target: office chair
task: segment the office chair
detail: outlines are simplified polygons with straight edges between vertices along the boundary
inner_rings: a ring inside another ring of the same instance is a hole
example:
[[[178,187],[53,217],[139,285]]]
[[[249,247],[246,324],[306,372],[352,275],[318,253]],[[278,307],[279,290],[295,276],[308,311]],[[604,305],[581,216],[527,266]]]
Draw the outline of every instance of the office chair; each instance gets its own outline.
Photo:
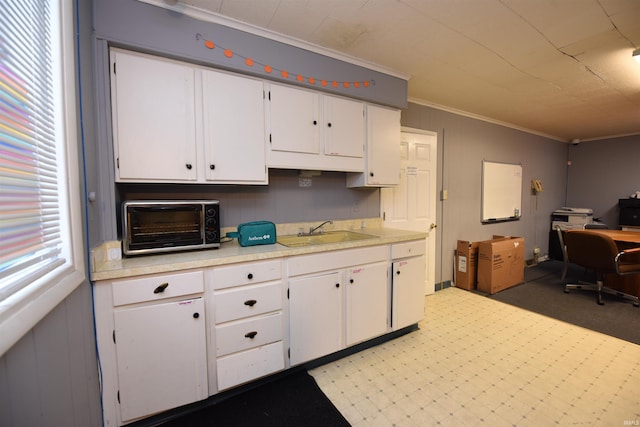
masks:
[[[568,258],[566,246],[564,242],[563,231],[561,227],[557,224],[556,229],[558,236],[558,240],[561,248],[563,259],[563,268],[561,277],[561,281],[564,281],[566,277],[568,269],[569,260]]]
[[[603,282],[605,274],[616,274],[621,275],[640,274],[640,247],[627,250],[620,251],[611,237],[592,230],[571,230],[564,233],[564,241],[569,262],[576,264],[594,272],[596,277],[596,283],[579,282],[578,284],[565,284],[565,294],[574,289],[597,291],[597,303],[603,306],[602,292],[619,296],[632,301],[635,307],[640,306],[639,298],[604,286]]]

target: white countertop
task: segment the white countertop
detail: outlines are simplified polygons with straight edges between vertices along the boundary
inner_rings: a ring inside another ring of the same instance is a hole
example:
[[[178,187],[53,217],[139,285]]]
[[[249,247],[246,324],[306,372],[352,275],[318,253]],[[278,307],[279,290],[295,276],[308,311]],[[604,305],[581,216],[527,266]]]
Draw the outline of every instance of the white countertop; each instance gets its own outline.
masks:
[[[377,227],[365,227],[351,230],[378,237],[373,239],[290,248],[279,244],[264,245],[241,247],[235,239],[229,242],[221,243],[221,248],[179,252],[155,255],[144,255],[113,260],[102,260],[102,257],[93,256],[91,277],[92,281],[110,280],[142,275],[208,267],[234,263],[285,257],[360,247],[395,243],[426,238],[429,233]]]

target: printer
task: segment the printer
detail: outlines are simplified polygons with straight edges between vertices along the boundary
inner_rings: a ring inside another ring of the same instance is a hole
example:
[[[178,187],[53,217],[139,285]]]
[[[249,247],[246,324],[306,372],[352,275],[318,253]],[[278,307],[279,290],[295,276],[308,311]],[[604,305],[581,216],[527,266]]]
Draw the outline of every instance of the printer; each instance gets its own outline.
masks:
[[[585,224],[592,223],[593,221],[593,210],[588,208],[579,208],[563,207],[552,212],[552,218],[551,229],[554,230],[559,226],[561,230],[578,229],[584,228]]]

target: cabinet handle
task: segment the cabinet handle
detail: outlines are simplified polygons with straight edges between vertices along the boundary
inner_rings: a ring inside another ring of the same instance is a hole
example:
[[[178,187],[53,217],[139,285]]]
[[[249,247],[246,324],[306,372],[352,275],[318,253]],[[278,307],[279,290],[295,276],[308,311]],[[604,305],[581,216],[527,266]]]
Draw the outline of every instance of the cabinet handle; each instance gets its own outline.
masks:
[[[257,331],[251,331],[253,332],[249,332],[245,334],[245,337],[252,339],[254,339],[257,334]]]
[[[209,166],[210,170],[214,170],[215,169],[215,165],[214,164],[210,164]]]
[[[332,126],[331,122],[328,122],[327,125],[328,127],[332,127]]]
[[[354,283],[354,279],[350,279],[349,281],[352,285]]]
[[[317,125],[317,120],[314,120],[313,123],[313,125]]]
[[[257,302],[258,301],[251,299],[253,300],[248,300],[244,302],[244,305],[250,306],[250,307],[254,306]]]
[[[251,273],[250,272],[247,276],[248,279],[253,279],[253,274]]]
[[[339,288],[340,286],[339,282],[338,284],[337,282],[335,285],[336,288]]]
[[[199,319],[199,313],[197,312],[193,314],[193,318],[197,319],[198,317]]]
[[[192,168],[192,164],[188,163],[185,165],[188,170],[191,170]]]
[[[166,282],[164,283],[163,283],[156,288],[154,289],[153,293],[156,294],[164,292],[165,290],[169,285],[169,284],[170,283]]]
[[[395,273],[398,275],[400,275],[400,270],[399,270]]]
[[[370,172],[370,176],[373,177],[374,175],[374,173],[372,172]]]

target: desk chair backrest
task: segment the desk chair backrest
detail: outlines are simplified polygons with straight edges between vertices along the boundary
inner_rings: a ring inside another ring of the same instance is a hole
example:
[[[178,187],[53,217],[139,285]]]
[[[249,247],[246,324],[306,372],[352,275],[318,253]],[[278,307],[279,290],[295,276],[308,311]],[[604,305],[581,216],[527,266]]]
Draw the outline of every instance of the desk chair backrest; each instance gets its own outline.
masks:
[[[600,273],[616,273],[616,264],[615,259],[619,251],[614,240],[608,236],[594,231],[586,230],[574,230],[566,232],[564,238],[568,257],[570,262]]]

